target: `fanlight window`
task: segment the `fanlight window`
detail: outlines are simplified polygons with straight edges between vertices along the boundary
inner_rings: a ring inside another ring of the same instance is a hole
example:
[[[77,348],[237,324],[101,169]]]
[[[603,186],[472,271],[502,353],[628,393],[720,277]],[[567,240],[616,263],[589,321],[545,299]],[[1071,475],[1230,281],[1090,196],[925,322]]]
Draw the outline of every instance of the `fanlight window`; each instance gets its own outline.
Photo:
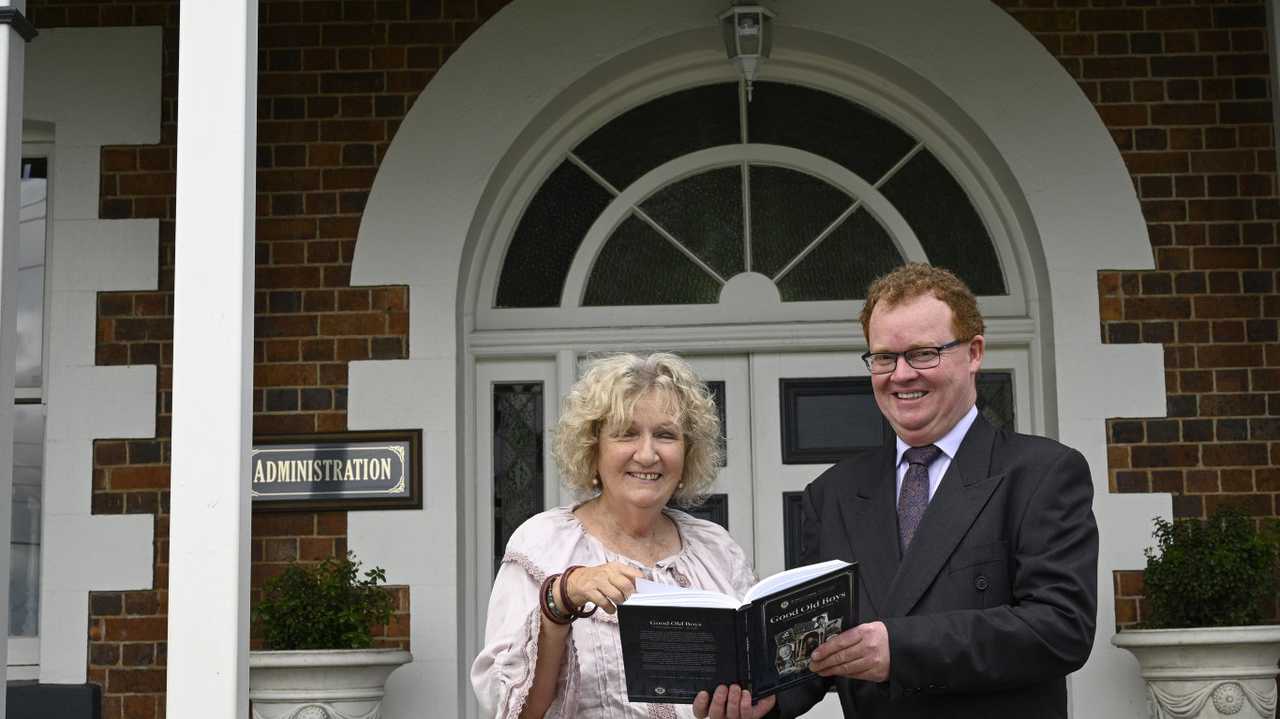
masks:
[[[594,254],[579,301],[581,306],[715,304],[725,283],[742,272],[756,272],[772,280],[783,302],[862,299],[870,279],[907,260],[924,260],[954,270],[982,297],[1009,294],[991,235],[964,188],[927,146],[890,121],[857,103],[816,89],[779,83],[757,83],[753,101],[746,103],[737,84],[725,83],[696,87],[658,98],[615,117],[576,146],[543,182],[525,208],[506,252],[494,302],[497,308],[559,307],[573,262],[593,226],[610,208],[621,213]],[[626,189],[655,179],[663,181],[631,202]],[[822,163],[853,179],[842,185],[814,169]],[[690,156],[708,160],[687,166]]]

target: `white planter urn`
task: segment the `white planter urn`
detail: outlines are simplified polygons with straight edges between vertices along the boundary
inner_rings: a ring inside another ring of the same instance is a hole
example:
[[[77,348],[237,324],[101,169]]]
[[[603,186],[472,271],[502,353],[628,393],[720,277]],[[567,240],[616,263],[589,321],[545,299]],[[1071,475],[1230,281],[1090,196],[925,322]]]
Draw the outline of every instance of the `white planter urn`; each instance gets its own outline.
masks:
[[[1206,628],[1135,630],[1123,630],[1112,637],[1112,644],[1134,653],[1148,687],[1148,708],[1151,719],[1214,719],[1221,717],[1232,719],[1274,719],[1277,705],[1277,662],[1280,658],[1280,625]]]
[[[413,660],[409,651],[393,649],[358,649],[351,650],[252,651],[249,660],[249,695],[252,719],[380,719],[386,680],[396,668]]]

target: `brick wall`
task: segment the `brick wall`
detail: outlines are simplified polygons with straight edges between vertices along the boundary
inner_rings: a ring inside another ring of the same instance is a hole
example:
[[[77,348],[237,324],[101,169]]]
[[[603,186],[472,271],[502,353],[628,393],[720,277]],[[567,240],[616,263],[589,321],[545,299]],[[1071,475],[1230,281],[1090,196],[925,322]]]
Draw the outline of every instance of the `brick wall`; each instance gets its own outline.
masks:
[[[1163,344],[1168,418],[1115,418],[1108,421],[1110,485],[1114,492],[1171,492],[1176,517],[1203,517],[1222,504],[1237,505],[1256,517],[1276,516],[1280,501],[1280,344],[1276,344],[1280,297],[1277,293],[1280,248],[1276,244],[1277,197],[1265,7],[1262,2],[1194,2],[1005,0],[1000,3],[1056,56],[1097,108],[1131,171],[1146,220],[1157,268],[1153,271],[1099,273],[1103,341],[1114,343],[1158,343]],[[1123,626],[1142,620],[1141,571],[1116,572],[1117,620]]]
[[[1111,489],[1118,492],[1173,492],[1176,516],[1202,516],[1223,501],[1239,504],[1258,517],[1276,515],[1280,477],[1280,368],[1275,220],[1280,217],[1276,188],[1264,6],[1261,1],[1231,3],[1136,0],[1000,0],[999,4],[1041,40],[1094,102],[1129,166],[1147,221],[1156,264],[1154,272],[1106,271],[1099,275],[1102,338],[1111,343],[1150,342],[1164,344],[1168,418],[1115,418],[1108,422]],[[505,0],[261,0],[254,429],[258,433],[342,430],[346,425],[347,361],[407,356],[407,296],[404,287],[349,288],[349,272],[359,218],[378,165],[402,117],[440,65]],[[160,218],[160,291],[100,295],[97,354],[99,364],[158,364],[157,440],[101,440],[94,446],[93,508],[96,513],[156,513],[156,590],[95,593],[90,600],[91,680],[104,684],[106,719],[162,716],[168,520],[168,452],[171,370],[177,4],[173,2],[30,0],[29,14],[38,26],[163,25],[164,39],[162,142],[157,146],[103,148],[100,215],[109,218]],[[345,549],[345,514],[256,515],[253,540],[254,586],[291,558],[314,559]],[[1117,572],[1117,615],[1122,625],[1140,619],[1141,572]],[[400,612],[385,643],[407,642],[407,593],[401,591]]]

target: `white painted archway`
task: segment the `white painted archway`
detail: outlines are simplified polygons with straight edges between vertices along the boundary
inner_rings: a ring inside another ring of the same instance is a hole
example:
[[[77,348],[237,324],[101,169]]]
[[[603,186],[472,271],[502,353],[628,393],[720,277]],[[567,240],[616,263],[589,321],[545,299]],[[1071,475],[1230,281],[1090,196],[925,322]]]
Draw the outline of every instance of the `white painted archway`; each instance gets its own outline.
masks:
[[[386,567],[391,581],[411,585],[415,663],[393,675],[388,717],[409,717],[429,705],[443,715],[460,714],[470,692],[462,631],[468,568],[463,552],[468,504],[467,393],[474,365],[464,339],[474,326],[475,294],[486,248],[478,242],[504,179],[515,175],[530,139],[556,130],[546,108],[590,93],[610,77],[624,77],[637,67],[672,62],[672,52],[718,54],[716,18],[724,3],[718,0],[649,0],[619,4],[580,0],[517,0],[484,25],[448,62],[404,120],[375,181],[358,236],[351,284],[404,284],[410,286],[410,359],[351,364],[350,428],[421,427],[424,431],[425,508],[419,512],[351,513],[350,544],[366,561]],[[1112,569],[1141,567],[1147,518],[1170,512],[1167,496],[1108,494],[1104,417],[1160,415],[1165,409],[1159,346],[1103,346],[1099,339],[1096,276],[1099,269],[1152,267],[1152,255],[1131,180],[1112,141],[1076,84],[1029,33],[987,0],[862,0],[791,0],[778,10],[776,53],[810,52],[873,74],[889,86],[926,100],[967,137],[983,139],[975,147],[1023,229],[1022,273],[1037,279],[1026,297],[1040,315],[1044,337],[1036,358],[1052,385],[1046,390],[1046,431],[1084,452],[1093,470],[1102,542],[1098,639],[1090,663],[1072,680],[1075,716],[1133,716],[1145,702],[1133,662],[1108,644],[1114,621]]]

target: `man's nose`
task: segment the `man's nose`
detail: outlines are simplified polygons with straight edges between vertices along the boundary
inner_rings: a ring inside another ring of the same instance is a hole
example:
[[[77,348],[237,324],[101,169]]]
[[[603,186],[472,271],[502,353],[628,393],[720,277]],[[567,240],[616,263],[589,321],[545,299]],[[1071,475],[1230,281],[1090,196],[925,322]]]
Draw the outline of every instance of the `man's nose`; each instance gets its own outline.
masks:
[[[905,356],[900,355],[897,360],[894,370],[891,374],[891,378],[896,381],[904,381],[912,379],[921,373],[908,363]]]

